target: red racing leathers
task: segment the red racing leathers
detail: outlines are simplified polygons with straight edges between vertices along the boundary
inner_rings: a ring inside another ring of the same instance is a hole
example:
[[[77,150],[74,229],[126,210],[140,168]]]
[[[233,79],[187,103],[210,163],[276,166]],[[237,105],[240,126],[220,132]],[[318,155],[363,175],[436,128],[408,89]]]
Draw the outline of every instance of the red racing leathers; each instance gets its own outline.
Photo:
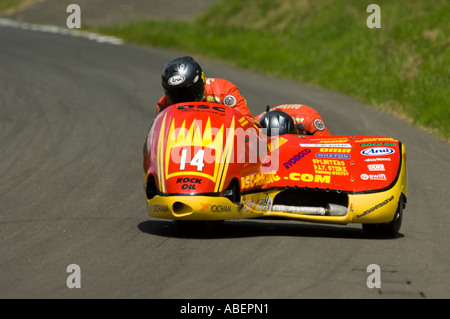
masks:
[[[272,108],[269,110],[283,110],[281,111],[289,110],[289,114],[293,119],[295,123],[300,134],[316,135],[317,136],[332,136],[319,113],[311,107],[305,105],[297,104],[284,104]],[[264,114],[264,113],[254,118],[258,121]]]
[[[256,122],[247,106],[247,103],[245,99],[239,92],[238,88],[232,83],[224,79],[214,78],[207,78],[205,82],[205,92],[203,101],[213,102],[225,105],[229,107],[232,107],[239,111],[248,120],[253,123]],[[172,104],[169,99],[165,94],[159,101],[157,105],[157,112],[171,105]]]

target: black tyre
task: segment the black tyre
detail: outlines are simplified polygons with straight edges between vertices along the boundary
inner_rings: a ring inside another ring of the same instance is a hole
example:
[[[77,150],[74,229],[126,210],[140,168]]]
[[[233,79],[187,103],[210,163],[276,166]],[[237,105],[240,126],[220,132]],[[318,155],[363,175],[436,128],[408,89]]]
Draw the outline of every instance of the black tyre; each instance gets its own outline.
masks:
[[[398,206],[392,221],[387,223],[373,224],[362,224],[363,231],[366,235],[376,237],[396,237],[400,230],[402,221],[404,205],[404,199],[403,194],[399,200]]]

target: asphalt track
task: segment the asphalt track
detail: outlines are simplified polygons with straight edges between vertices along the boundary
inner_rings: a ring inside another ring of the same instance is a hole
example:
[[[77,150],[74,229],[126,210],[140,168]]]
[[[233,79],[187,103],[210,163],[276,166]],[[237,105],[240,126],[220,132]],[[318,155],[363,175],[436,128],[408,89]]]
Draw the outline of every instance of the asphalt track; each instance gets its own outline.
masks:
[[[359,225],[335,226],[287,221],[228,221],[215,233],[188,235],[179,233],[173,222],[148,217],[142,181],[142,146],[154,113],[154,104],[161,95],[160,73],[166,61],[183,53],[134,46],[105,44],[77,37],[0,26],[0,298],[7,298],[302,298],[450,298],[450,267],[448,194],[450,163],[450,146],[392,116],[378,112],[342,95],[316,88],[236,69],[198,56],[207,76],[226,78],[237,84],[248,101],[253,115],[263,111],[266,104],[301,103],[318,108],[334,135],[382,135],[398,138],[406,145],[408,156],[409,198],[400,235],[394,239],[375,239],[365,237]],[[81,288],[69,289],[66,284],[69,264],[78,264],[81,270]],[[381,270],[381,288],[367,288],[368,275],[367,266],[378,264]]]

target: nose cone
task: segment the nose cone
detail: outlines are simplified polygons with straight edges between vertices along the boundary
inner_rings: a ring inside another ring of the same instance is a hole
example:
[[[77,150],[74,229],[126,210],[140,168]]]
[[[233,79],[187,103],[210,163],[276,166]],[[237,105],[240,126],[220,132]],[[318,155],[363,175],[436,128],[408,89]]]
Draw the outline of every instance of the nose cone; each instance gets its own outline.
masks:
[[[185,203],[178,201],[177,201],[173,203],[172,207],[173,215],[176,217],[180,217],[187,216],[193,213],[193,208],[189,205]]]

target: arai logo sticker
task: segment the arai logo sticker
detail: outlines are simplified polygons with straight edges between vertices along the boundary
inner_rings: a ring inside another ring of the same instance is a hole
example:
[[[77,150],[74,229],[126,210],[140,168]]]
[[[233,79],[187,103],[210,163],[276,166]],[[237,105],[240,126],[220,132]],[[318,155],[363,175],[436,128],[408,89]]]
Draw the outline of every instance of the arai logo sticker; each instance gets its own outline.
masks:
[[[371,148],[365,149],[361,151],[361,154],[367,156],[380,156],[389,155],[395,153],[395,150],[391,148],[387,147],[373,147]]]
[[[176,75],[169,78],[168,83],[169,85],[174,86],[178,85],[184,82],[185,81],[185,77],[181,75]]]

